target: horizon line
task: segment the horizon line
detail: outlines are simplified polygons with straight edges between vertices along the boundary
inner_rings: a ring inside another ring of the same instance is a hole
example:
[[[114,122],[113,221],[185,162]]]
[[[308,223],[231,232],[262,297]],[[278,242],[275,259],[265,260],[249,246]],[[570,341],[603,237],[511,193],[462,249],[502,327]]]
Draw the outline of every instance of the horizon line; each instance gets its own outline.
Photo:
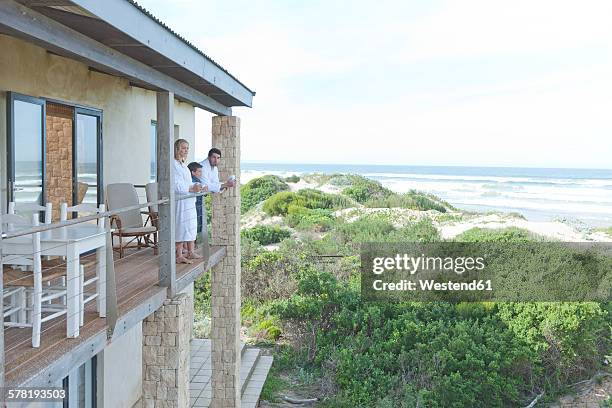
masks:
[[[612,168],[586,167],[545,167],[523,166],[491,165],[441,165],[437,164],[433,165],[425,164],[403,164],[359,163],[343,163],[321,162],[283,162],[259,160],[241,160],[241,163],[262,164],[296,165],[331,165],[354,166],[376,166],[409,167],[450,167],[473,168],[497,168],[520,169],[538,169],[561,170],[595,170],[612,171]]]

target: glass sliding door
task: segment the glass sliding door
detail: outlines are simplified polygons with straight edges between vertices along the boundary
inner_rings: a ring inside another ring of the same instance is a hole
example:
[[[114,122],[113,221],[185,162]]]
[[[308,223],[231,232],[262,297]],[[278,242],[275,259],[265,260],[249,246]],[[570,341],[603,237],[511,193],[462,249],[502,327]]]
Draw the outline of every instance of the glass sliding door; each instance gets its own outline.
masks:
[[[97,356],[94,356],[79,367],[72,370],[67,377],[63,378],[63,387],[66,392],[67,398],[65,398],[63,406],[69,408],[95,408],[97,396]]]
[[[45,200],[44,181],[45,167],[45,100],[9,92],[8,96],[7,113],[9,129],[7,141],[8,167],[8,201],[23,202],[34,202],[44,206]]]
[[[103,201],[101,165],[102,161],[102,137],[101,132],[102,126],[102,116],[101,112],[83,108],[75,108],[75,115],[76,122],[74,136],[74,150],[73,161],[74,176],[73,203],[85,203],[98,205]]]

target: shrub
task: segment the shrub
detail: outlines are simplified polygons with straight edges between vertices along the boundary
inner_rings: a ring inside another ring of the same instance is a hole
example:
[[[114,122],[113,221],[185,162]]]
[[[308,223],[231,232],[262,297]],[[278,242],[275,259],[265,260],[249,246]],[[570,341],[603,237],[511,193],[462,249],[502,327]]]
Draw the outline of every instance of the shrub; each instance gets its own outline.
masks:
[[[286,215],[288,210],[289,205],[292,204],[303,206],[305,202],[304,198],[293,192],[280,192],[275,194],[269,198],[264,202],[263,209],[267,214],[272,216],[279,215]]]
[[[610,329],[611,317],[601,304],[593,302],[531,302],[511,303],[499,303],[499,316],[517,336],[528,344],[532,349],[540,354],[549,378],[555,382],[555,386],[559,387],[568,382],[572,382],[582,379],[598,368],[598,363],[610,349]]]
[[[424,211],[431,210],[435,210],[443,213],[447,211],[447,208],[453,208],[449,204],[434,196],[411,190],[410,192],[403,194],[396,194],[394,193],[386,196],[369,198],[364,204],[366,207],[375,208],[404,208]]]
[[[300,177],[296,175],[292,175],[285,178],[285,181],[291,183],[296,183],[300,181]]]
[[[271,175],[267,175],[262,177],[256,178],[251,180],[246,184],[241,187],[241,213],[245,213],[259,203],[265,200],[278,192],[288,190],[289,188],[287,184],[282,179],[277,176]]]
[[[317,208],[315,209],[306,208],[295,204],[289,204],[286,220],[289,226],[301,230],[313,230],[317,232],[328,231],[333,224],[334,218],[330,210]]]
[[[302,189],[297,192],[298,195],[304,199],[304,207],[312,209],[334,209],[343,208],[355,204],[349,199],[340,195],[327,193],[312,189]]]
[[[274,307],[285,323],[296,328],[301,345],[312,364],[323,369],[322,377],[331,383],[334,396],[329,402],[330,406],[449,407],[491,407],[516,406],[524,402],[523,397],[533,388],[532,377],[538,374],[531,361],[536,360],[534,352],[512,333],[494,314],[494,308],[482,308],[477,318],[459,314],[454,305],[447,303],[410,304],[376,303],[362,303],[359,299],[359,282],[355,279],[348,284],[339,282],[326,272],[308,271],[300,276],[297,292],[288,300],[277,302]]]
[[[260,243],[262,245],[267,245],[279,242],[286,238],[290,237],[291,235],[290,231],[283,229],[278,226],[267,226],[263,225],[261,226],[256,226],[252,228],[245,229],[241,231],[241,236]]]
[[[388,235],[395,231],[395,229],[392,223],[382,217],[375,215],[368,215],[362,217],[357,220],[350,223],[345,223],[337,225],[334,231],[336,237],[340,243],[349,243],[376,242],[387,241]]]
[[[437,242],[441,239],[439,231],[437,229],[429,218],[423,218],[423,219],[399,229],[389,235],[387,240],[391,242]]]
[[[534,236],[528,231],[520,228],[512,227],[501,229],[488,229],[475,227],[457,236],[454,240],[458,242],[527,242],[533,240]]]
[[[270,215],[287,215],[288,211],[290,205],[299,206],[310,209],[329,209],[342,208],[354,204],[347,198],[339,195],[326,193],[312,189],[303,189],[296,192],[279,192],[266,200],[263,207],[264,211]]]
[[[254,257],[247,261],[241,263],[242,269],[242,276],[241,283],[242,293],[245,298],[251,298],[261,302],[274,299],[289,298],[295,291],[297,283],[297,278],[303,271],[312,267],[308,261],[308,259],[300,250],[286,250],[281,249],[274,251],[268,251],[264,250]]]
[[[242,324],[248,327],[249,335],[259,340],[276,341],[281,334],[280,322],[277,316],[270,315],[268,308],[264,305],[259,305],[255,302],[246,299],[241,309],[241,318]]]
[[[364,203],[373,198],[384,198],[393,194],[392,191],[384,187],[378,182],[365,178],[362,179],[343,190],[342,193],[360,203]]]

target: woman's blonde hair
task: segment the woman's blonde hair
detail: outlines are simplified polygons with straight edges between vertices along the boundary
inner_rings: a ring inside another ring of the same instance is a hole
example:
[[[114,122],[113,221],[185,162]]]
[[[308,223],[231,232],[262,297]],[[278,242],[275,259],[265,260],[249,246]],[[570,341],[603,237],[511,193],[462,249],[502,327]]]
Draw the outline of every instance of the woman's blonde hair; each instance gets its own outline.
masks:
[[[186,144],[189,146],[189,142],[187,140],[183,139],[177,139],[174,144],[174,158],[177,160],[181,160],[179,161],[184,162],[185,160],[181,158],[179,158],[178,153],[180,149],[181,144],[185,143]]]

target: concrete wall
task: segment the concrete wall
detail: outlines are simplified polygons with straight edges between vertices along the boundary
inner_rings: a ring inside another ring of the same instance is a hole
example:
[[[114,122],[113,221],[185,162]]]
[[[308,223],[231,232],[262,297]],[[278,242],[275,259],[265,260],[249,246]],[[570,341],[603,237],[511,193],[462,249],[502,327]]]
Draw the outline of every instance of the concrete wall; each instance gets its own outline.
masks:
[[[103,127],[104,183],[129,182],[136,184],[148,183],[150,166],[150,121],[156,119],[156,96],[154,92],[131,86],[126,79],[90,71],[88,66],[79,62],[48,53],[44,49],[30,43],[5,35],[0,34],[0,125],[0,165],[1,201],[3,206],[6,200],[6,91],[12,91],[31,96],[52,99],[67,103],[103,110]],[[194,156],[195,110],[190,104],[175,102],[174,118],[181,137],[188,140],[191,146],[190,161]]]
[[[142,323],[139,323],[103,350],[98,356],[98,407],[130,408],[139,401],[142,393],[142,346],[143,342]]]

